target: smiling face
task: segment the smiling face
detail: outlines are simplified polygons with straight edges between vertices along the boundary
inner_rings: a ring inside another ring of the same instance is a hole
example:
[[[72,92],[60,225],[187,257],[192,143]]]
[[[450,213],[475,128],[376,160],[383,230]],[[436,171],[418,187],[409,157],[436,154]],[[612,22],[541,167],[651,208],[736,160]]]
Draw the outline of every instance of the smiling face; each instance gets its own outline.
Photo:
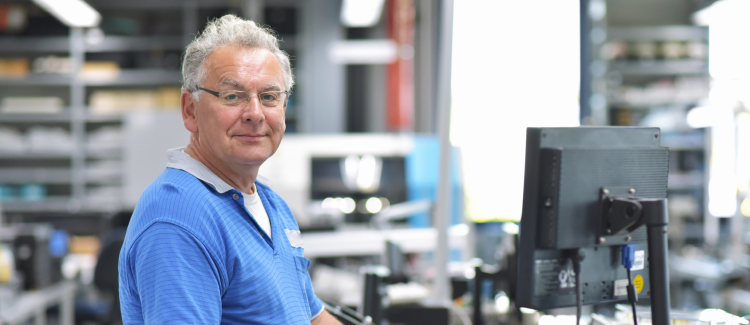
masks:
[[[190,92],[186,91],[182,94],[183,106],[183,117],[186,128],[192,133],[190,147],[210,164],[224,174],[246,174],[244,169],[257,170],[277,149],[282,139],[285,129],[285,107],[269,108],[260,104],[256,95],[252,95],[247,103],[240,108],[231,108],[222,105],[219,98],[206,92],[202,92],[198,101],[193,100]],[[267,49],[252,49],[236,46],[226,46],[213,51],[208,57],[204,66],[207,74],[201,86],[206,89],[219,92],[227,90],[239,90],[254,94],[266,91],[285,91],[282,67],[276,57]]]

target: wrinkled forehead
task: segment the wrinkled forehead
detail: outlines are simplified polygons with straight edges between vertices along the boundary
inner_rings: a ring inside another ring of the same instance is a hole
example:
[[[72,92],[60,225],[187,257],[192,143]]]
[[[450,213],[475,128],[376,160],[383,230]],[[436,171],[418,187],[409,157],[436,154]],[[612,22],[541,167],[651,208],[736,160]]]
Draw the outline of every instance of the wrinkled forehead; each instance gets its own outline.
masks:
[[[245,90],[249,83],[254,87],[261,87],[257,90],[284,90],[284,73],[281,64],[274,54],[268,50],[263,48],[250,48],[233,45],[218,48],[210,54],[204,64],[204,68],[206,73],[203,82],[208,81],[224,86],[241,90]]]
[[[223,88],[227,88],[239,90],[247,90],[245,86],[240,82],[230,77],[226,77],[219,80],[219,85]],[[261,85],[258,87],[257,91],[261,92],[262,91],[283,91],[283,85],[279,83],[272,82],[267,84]]]

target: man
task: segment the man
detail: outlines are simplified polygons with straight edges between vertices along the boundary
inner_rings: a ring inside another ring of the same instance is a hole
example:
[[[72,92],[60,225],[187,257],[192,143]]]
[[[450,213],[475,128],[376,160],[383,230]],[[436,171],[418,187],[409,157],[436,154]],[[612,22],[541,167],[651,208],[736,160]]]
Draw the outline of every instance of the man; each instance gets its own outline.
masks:
[[[322,303],[313,292],[308,271],[310,261],[305,258],[297,224],[286,203],[267,186],[256,181],[259,168],[278,148],[285,130],[285,111],[289,92],[294,83],[288,57],[279,47],[276,38],[250,21],[228,15],[209,23],[204,32],[187,47],[183,65],[183,89],[181,102],[184,125],[191,132],[188,147],[169,150],[167,168],[142,194],[130,223],[119,261],[120,296],[123,322],[129,324],[341,324],[325,311]]]

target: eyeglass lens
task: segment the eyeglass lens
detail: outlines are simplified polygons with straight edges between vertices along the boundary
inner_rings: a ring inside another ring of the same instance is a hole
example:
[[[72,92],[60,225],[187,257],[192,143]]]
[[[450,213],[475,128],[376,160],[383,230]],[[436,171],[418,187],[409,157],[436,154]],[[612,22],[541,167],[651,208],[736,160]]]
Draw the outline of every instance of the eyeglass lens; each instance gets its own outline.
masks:
[[[240,91],[229,90],[219,92],[219,97],[223,105],[231,107],[241,107],[250,100],[251,93]],[[286,93],[279,91],[273,91],[271,92],[265,92],[257,94],[259,101],[264,107],[271,108],[278,108],[282,106],[286,98]]]

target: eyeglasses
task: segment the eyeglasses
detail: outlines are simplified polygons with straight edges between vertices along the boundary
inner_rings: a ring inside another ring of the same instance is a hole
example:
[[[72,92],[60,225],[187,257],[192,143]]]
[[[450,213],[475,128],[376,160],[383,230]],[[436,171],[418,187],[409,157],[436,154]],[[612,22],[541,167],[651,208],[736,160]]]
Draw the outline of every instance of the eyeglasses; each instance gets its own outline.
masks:
[[[227,90],[218,92],[199,87],[198,90],[202,90],[219,98],[222,105],[229,108],[238,109],[243,108],[246,103],[250,101],[252,95],[255,95],[244,91],[232,90]],[[256,94],[262,106],[269,109],[274,108],[280,108],[286,106],[289,95],[287,91],[267,91]]]

